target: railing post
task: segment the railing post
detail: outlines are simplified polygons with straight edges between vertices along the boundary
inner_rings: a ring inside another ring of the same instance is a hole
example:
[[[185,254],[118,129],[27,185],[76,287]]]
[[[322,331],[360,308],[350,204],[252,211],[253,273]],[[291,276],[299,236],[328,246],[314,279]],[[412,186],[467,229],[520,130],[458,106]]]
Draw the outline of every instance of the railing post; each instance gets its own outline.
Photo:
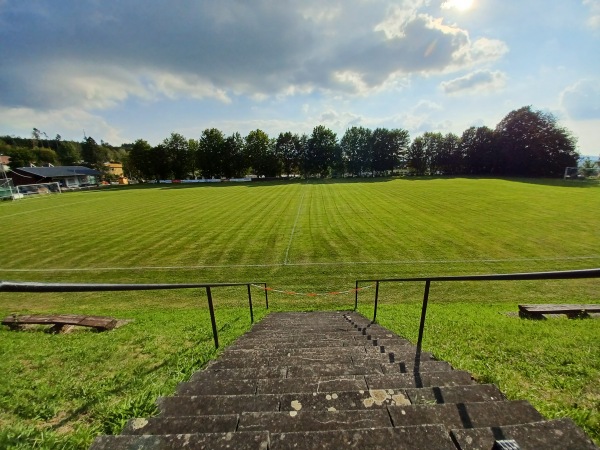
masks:
[[[247,286],[249,304],[250,312],[251,324],[255,323],[254,322],[253,314],[253,310],[251,294],[251,287],[249,283]]]
[[[264,283],[265,297],[266,308],[268,311],[269,307],[268,298],[267,283]]]
[[[218,335],[215,318],[212,298],[211,289],[210,287],[206,287],[206,291],[208,300],[208,304],[211,317],[212,328],[214,341],[215,345],[215,349],[219,347],[218,339]]]
[[[378,304],[379,283],[379,281],[378,280],[376,283],[375,297],[374,306],[374,311],[372,323],[375,323],[376,321],[377,312]]]
[[[355,298],[354,311],[357,311],[358,301],[358,281],[356,281],[355,290]]]
[[[419,331],[416,352],[414,368],[414,372],[417,373],[420,371],[420,366],[421,354],[423,335],[425,323],[428,301],[431,280],[426,280],[423,300]]]

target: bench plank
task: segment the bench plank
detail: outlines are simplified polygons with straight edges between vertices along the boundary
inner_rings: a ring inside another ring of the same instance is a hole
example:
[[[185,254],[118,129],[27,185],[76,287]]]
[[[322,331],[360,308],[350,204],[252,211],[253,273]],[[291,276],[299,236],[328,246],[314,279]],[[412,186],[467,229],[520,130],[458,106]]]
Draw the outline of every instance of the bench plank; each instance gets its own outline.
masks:
[[[114,329],[119,325],[119,321],[113,317],[95,316],[80,315],[58,314],[53,315],[15,315],[6,317],[1,323],[7,325],[13,329],[18,329],[25,325],[53,325],[56,331],[62,330],[68,326],[81,326],[94,328],[100,331],[104,331]]]
[[[545,314],[564,314],[570,317],[584,317],[591,313],[600,313],[600,304],[526,304],[522,305],[518,305],[520,316],[525,317],[540,318]]]

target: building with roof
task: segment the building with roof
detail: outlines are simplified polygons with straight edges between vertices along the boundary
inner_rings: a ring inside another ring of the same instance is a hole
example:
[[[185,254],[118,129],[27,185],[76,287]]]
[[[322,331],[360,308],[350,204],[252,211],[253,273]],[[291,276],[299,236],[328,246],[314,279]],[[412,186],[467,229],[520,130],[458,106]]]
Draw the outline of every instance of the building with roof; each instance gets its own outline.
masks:
[[[25,167],[15,168],[11,170],[10,175],[15,186],[22,185],[54,182],[58,182],[62,188],[74,188],[98,184],[100,175],[99,171],[82,166],[51,166],[49,167]]]

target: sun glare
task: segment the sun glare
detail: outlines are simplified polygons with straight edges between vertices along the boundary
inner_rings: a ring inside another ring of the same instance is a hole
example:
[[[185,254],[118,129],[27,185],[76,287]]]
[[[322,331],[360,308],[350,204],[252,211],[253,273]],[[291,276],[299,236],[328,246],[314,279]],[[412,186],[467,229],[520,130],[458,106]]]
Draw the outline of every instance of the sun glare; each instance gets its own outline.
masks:
[[[442,8],[445,9],[457,9],[461,11],[464,11],[469,9],[473,6],[474,0],[448,0],[443,3],[442,4]]]

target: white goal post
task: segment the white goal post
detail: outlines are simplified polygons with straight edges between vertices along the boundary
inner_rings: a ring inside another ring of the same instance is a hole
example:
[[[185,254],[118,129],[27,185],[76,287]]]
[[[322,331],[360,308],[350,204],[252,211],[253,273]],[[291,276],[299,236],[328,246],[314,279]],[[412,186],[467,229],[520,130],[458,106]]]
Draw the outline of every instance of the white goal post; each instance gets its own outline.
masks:
[[[600,176],[600,168],[596,167],[566,167],[564,175],[564,180],[580,180],[580,181],[592,179],[598,179]]]
[[[59,182],[52,182],[50,183],[43,183],[23,185],[16,186],[16,190],[18,194],[23,197],[28,197],[40,195],[57,194],[62,193]]]
[[[16,192],[16,190],[13,185],[12,178],[7,178],[1,179],[0,177],[0,200],[13,199]]]

